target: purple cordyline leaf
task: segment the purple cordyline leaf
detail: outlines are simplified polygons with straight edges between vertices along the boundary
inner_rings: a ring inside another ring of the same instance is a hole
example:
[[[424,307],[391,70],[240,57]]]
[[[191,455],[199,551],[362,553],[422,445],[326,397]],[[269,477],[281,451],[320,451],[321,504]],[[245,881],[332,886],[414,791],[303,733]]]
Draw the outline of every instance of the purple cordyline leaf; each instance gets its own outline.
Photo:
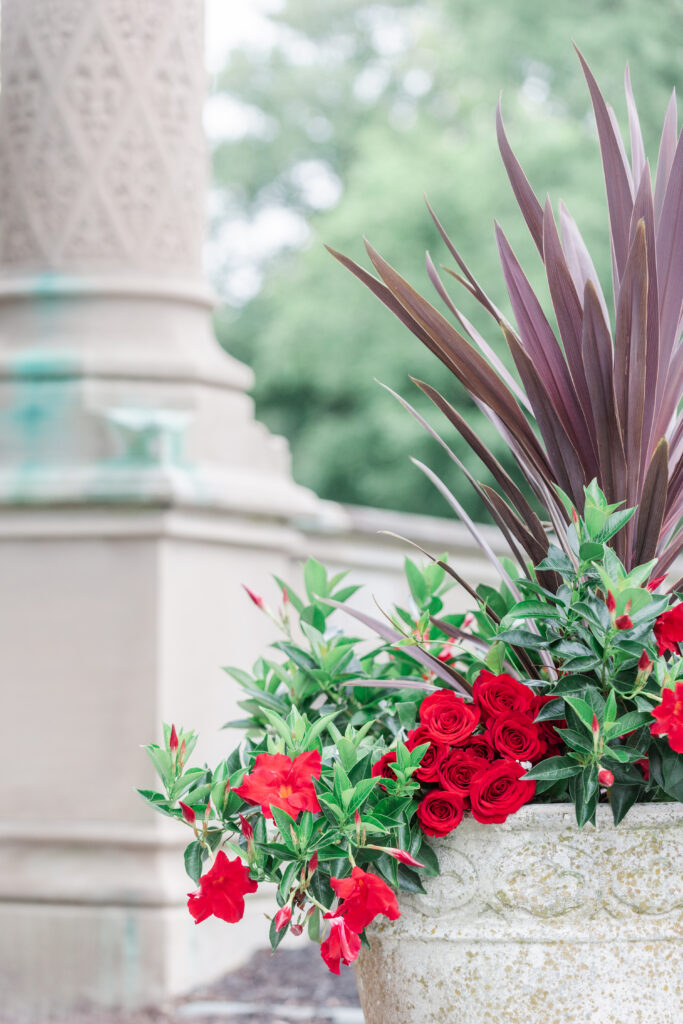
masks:
[[[533,361],[519,344],[513,334],[502,327],[521,379],[531,403],[535,418],[544,441],[556,479],[550,481],[558,483],[563,490],[570,495],[575,503],[580,506],[583,494],[583,486],[588,483],[590,478],[586,478],[579,458],[569,438],[558,421],[554,411],[549,404],[547,391],[539,376]]]
[[[542,465],[544,461],[544,456],[536,438],[519,406],[512,395],[479,353],[439,312],[408,284],[370,245],[366,243],[368,254],[381,278],[410,315],[429,336],[438,348],[449,357],[448,365],[469,391],[475,394],[498,413],[506,424],[521,438],[530,454]]]
[[[607,110],[615,138],[630,187],[631,195],[633,197],[635,191],[631,167],[627,155],[617,116],[613,108],[610,104],[606,104]]]
[[[681,315],[681,308],[683,300],[683,133],[678,143],[662,205],[662,211],[656,237],[656,258],[659,293],[660,359],[663,375],[667,371],[671,357],[678,339],[676,334]]]
[[[465,276],[466,281],[458,278],[493,318],[499,321],[502,315],[495,305],[486,294],[472,274],[439,220],[429,202],[425,196],[425,201],[430,214],[449,251],[458,264]]]
[[[461,675],[421,648],[414,646],[410,648],[403,648],[408,657],[422,665],[462,694],[469,696],[468,685]],[[317,597],[324,603],[343,611],[375,632],[386,641],[390,643],[396,643],[404,638],[402,634],[382,621],[357,610],[345,604],[326,597]]]
[[[444,632],[448,637],[470,643],[475,646],[486,651],[490,651],[491,645],[484,639],[474,635],[449,623],[435,616],[430,616],[430,622],[437,628]]]
[[[560,240],[550,202],[548,197],[544,210],[544,260],[549,288],[567,361],[578,403],[583,413],[582,430],[574,444],[590,480],[597,474],[597,457],[593,416],[581,352],[582,332],[582,312],[580,300],[570,274]]]
[[[643,564],[656,557],[666,504],[668,484],[668,444],[663,438],[657,446],[653,455],[645,476],[640,503],[638,507],[634,563]]]
[[[498,515],[495,506],[492,506],[481,486],[455,454],[450,447],[413,406],[387,385],[377,382],[391,394],[442,447],[446,452],[451,460],[456,464],[485,505],[503,534],[514,556],[525,574],[529,575],[528,569],[525,560],[517,548],[503,520]]]
[[[669,439],[670,449],[670,461],[676,464],[683,454],[683,415],[679,415],[678,419],[672,427]]]
[[[607,306],[597,273],[585,243],[574,220],[571,216],[564,202],[560,200],[559,205],[562,242],[567,264],[579,296],[583,295],[587,280],[591,281],[598,296],[606,324],[610,325],[610,318]]]
[[[499,149],[515,196],[530,233],[542,259],[543,257],[543,210],[531,186],[508,141],[503,122],[501,108],[501,101],[499,97],[496,113],[496,126]]]
[[[617,276],[617,282],[621,280],[628,256],[629,226],[633,200],[631,186],[629,179],[630,169],[623,156],[623,147],[615,133],[608,109],[597,83],[580,51],[576,48],[589,89],[595,115],[606,185],[611,235],[613,242]]]
[[[461,310],[453,306],[454,314],[464,329],[472,339],[498,375],[513,393],[522,407],[528,412],[532,412],[526,395],[504,365],[495,352]]]
[[[558,342],[536,296],[499,225],[495,224],[495,228],[500,260],[508,293],[524,350],[532,360],[557,416],[576,446],[585,430],[582,411],[577,401],[571,377]]]
[[[654,210],[649,166],[646,161],[645,168],[634,204],[630,230],[631,245],[633,244],[638,223],[642,220],[645,225],[645,240],[647,259],[647,343],[646,356],[644,418],[640,473],[644,475],[646,465],[659,438],[655,436],[659,364],[659,318],[655,239]]]
[[[677,110],[676,93],[674,89],[670,98],[663,125],[656,170],[654,203],[656,224],[659,225],[661,218],[662,207],[676,148],[678,131],[677,126]]]
[[[519,488],[475,432],[453,406],[444,399],[436,389],[415,378],[410,378],[443,413],[463,437],[475,453],[489,470],[499,485],[517,509],[538,543],[547,551],[548,541],[540,521]]]
[[[657,576],[665,574],[683,551],[683,530],[679,530],[668,542],[658,561],[652,574],[653,576]]]
[[[479,529],[443,481],[428,467],[418,460],[411,457],[413,464],[422,471],[433,484],[460,518],[476,542],[517,601],[521,601],[521,594],[502,564]]]
[[[367,687],[400,690],[398,689],[415,690],[425,692],[434,692],[440,688],[425,680],[421,681],[409,679],[397,679],[388,680],[368,679],[361,679],[345,681],[343,685],[353,687]]]
[[[626,503],[633,506],[638,503],[644,411],[647,334],[647,265],[645,225],[641,219],[638,224],[625,269],[617,309],[614,358],[614,374],[616,403],[623,432],[627,471]],[[632,540],[632,520],[626,527],[627,536]]]
[[[625,74],[625,89],[628,112],[631,146],[631,159],[634,188],[637,193],[639,188],[642,174],[646,169],[646,161],[642,134],[639,119],[631,85],[630,70],[627,63]]]
[[[449,575],[478,603],[482,603],[482,599],[464,578],[461,577],[448,563],[441,560],[431,554],[415,542],[392,531],[382,530],[381,534],[393,537],[417,549],[434,563],[443,569]],[[493,612],[489,612],[490,617],[497,624],[500,620]]]
[[[487,497],[489,506],[495,508],[498,519],[504,523],[508,530],[516,539],[530,558],[533,565],[537,565],[548,553],[548,543],[540,544],[536,538],[506,502],[500,494],[492,488],[482,483],[481,488]]]
[[[609,502],[624,501],[626,471],[623,438],[614,396],[612,339],[593,283],[589,280],[585,285],[582,348],[587,382],[593,409],[600,470],[599,480]]]

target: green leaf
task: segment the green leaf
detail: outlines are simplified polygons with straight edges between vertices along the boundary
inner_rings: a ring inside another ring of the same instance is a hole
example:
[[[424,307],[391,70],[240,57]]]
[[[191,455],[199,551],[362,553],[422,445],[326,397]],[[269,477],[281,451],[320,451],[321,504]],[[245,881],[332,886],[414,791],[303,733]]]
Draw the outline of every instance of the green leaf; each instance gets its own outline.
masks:
[[[522,777],[526,780],[557,780],[570,778],[578,774],[582,771],[582,766],[569,757],[561,756],[549,758],[539,763]]]
[[[303,609],[300,616],[302,621],[313,626],[317,630],[321,633],[324,633],[326,625],[326,619],[325,615],[320,607],[315,605],[309,605]]]
[[[571,780],[570,786],[575,804],[577,825],[581,828],[588,822],[593,821],[599,795],[598,772],[597,766],[591,765],[585,767],[580,775]]]
[[[593,718],[595,713],[593,708],[585,699],[568,696],[566,695],[565,700],[588,730],[592,735],[592,728]]]
[[[295,842],[293,838],[292,831],[293,829],[294,835],[298,835],[298,830],[295,822],[286,811],[271,805],[271,812],[276,825],[281,835],[282,840],[285,845],[293,851],[295,850]]]
[[[519,619],[565,619],[565,614],[564,609],[540,601],[526,600],[518,603],[505,615],[503,622],[507,623]]]
[[[545,649],[548,645],[549,641],[538,635],[527,630],[519,629],[508,629],[498,634],[497,639],[514,646],[532,650],[538,650]]]
[[[422,609],[427,602],[429,597],[429,593],[427,585],[420,570],[411,559],[406,558],[404,562],[404,570],[411,594],[418,608]]]
[[[304,579],[306,591],[310,602],[313,602],[316,597],[324,597],[328,596],[327,574],[324,566],[315,559],[311,557],[306,562],[304,568]]]
[[[654,738],[649,750],[650,769],[655,782],[673,799],[683,803],[683,756],[673,751],[665,739]]]
[[[628,811],[637,801],[644,788],[642,785],[628,785],[616,783],[609,789],[609,800],[614,820],[614,824],[617,825],[622,821]]]
[[[649,712],[641,711],[630,712],[622,716],[605,728],[606,734],[611,738],[616,738],[633,731],[641,727],[646,724],[651,724],[653,720],[652,716]]]
[[[603,544],[592,541],[586,541],[579,547],[579,556],[582,562],[589,562],[601,560],[604,554],[604,548]]]
[[[185,848],[184,855],[185,870],[194,883],[198,883],[202,872],[202,863],[203,849],[202,845],[199,841],[195,840]]]

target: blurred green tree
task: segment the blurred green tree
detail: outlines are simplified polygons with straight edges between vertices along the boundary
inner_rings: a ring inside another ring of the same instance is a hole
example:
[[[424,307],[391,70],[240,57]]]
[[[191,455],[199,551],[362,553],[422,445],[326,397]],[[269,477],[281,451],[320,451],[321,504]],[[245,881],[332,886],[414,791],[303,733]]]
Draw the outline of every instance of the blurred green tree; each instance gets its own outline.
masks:
[[[427,248],[437,263],[452,264],[423,204],[425,192],[450,234],[494,300],[504,308],[506,299],[493,236],[493,217],[501,221],[535,288],[542,288],[542,267],[517,209],[498,154],[495,135],[495,105],[501,90],[507,134],[538,195],[565,200],[589,244],[607,295],[609,291],[609,247],[603,185],[588,93],[570,40],[576,39],[620,118],[624,117],[623,68],[629,62],[650,159],[656,161],[659,127],[671,88],[681,82],[682,0],[576,0],[570,5],[541,5],[535,0],[483,3],[473,0],[392,0],[378,5],[362,0],[289,0],[272,19],[276,30],[272,47],[236,51],[215,85],[216,95],[239,101],[251,127],[242,135],[218,142],[214,151],[218,250],[230,255],[230,223],[289,214],[294,241],[250,255],[247,294],[231,294],[230,275],[244,268],[217,264],[216,281],[232,301],[216,317],[221,343],[255,369],[257,415],[292,442],[295,476],[326,498],[445,515],[448,507],[407,458],[415,454],[448,480],[470,512],[481,513],[477,497],[449,466],[448,456],[373,379],[384,381],[418,407],[480,479],[489,480],[471,452],[409,382],[411,374],[432,382],[464,413],[493,447],[500,446],[488,424],[447,371],[324,251],[323,241],[363,262],[363,235],[417,287],[433,295],[423,264]],[[453,298],[479,326],[478,314],[453,284]],[[505,346],[486,323],[487,339],[503,357]]]

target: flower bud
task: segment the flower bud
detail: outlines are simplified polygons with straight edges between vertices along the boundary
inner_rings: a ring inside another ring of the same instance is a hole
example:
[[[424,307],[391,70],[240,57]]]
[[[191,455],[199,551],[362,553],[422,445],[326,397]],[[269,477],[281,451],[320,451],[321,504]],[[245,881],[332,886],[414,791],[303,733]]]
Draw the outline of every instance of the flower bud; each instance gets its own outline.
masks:
[[[174,723],[173,725],[172,723],[169,741],[169,749],[171,754],[174,756],[178,749],[178,737]]]
[[[473,625],[475,621],[475,617],[473,613],[469,612],[466,615],[461,628],[463,630],[467,630]]]
[[[254,837],[254,831],[252,826],[248,820],[240,813],[239,816],[241,827],[242,834],[247,841],[248,842],[252,841]]]
[[[263,598],[257,594],[244,584],[241,584],[251,600],[259,609],[264,610],[264,606],[265,607]]]
[[[666,578],[668,574],[664,574],[649,581],[646,585],[646,589],[651,592],[657,591],[656,590]]]
[[[594,736],[598,735],[600,731],[600,726],[597,717],[594,712],[592,722],[592,731]]]
[[[181,770],[184,764],[185,759],[186,743],[184,738],[180,744],[180,748],[178,753],[177,764],[178,769]]]
[[[314,874],[317,869],[318,865],[318,855],[317,850],[313,855],[308,864],[307,870],[309,875]]]
[[[288,589],[284,584],[282,587],[282,595],[283,605],[287,605],[290,601]]]
[[[617,629],[622,630],[627,630],[633,628],[633,624],[632,620],[629,615],[626,613],[621,615],[616,618],[615,623]]]
[[[281,931],[290,922],[292,910],[290,904],[287,904],[279,910],[275,916],[275,928],[276,932]]]
[[[183,819],[189,824],[194,825],[196,817],[194,810],[182,801],[178,801],[182,812]]]
[[[650,659],[646,650],[644,648],[638,663],[638,669],[640,673],[650,672],[653,666],[653,663]]]
[[[425,868],[424,864],[416,859],[406,851],[400,849],[383,847],[383,852],[395,859],[399,862],[408,866]]]
[[[614,784],[614,774],[609,770],[604,768],[600,768],[598,774],[598,781],[600,785],[609,788]]]
[[[297,923],[291,925],[290,930],[291,934],[298,937],[303,933],[303,924]]]
[[[610,615],[614,615],[616,611],[616,601],[611,591],[608,591],[606,605]]]
[[[572,519],[575,525],[579,523],[579,518],[576,510],[573,506],[572,509]]]

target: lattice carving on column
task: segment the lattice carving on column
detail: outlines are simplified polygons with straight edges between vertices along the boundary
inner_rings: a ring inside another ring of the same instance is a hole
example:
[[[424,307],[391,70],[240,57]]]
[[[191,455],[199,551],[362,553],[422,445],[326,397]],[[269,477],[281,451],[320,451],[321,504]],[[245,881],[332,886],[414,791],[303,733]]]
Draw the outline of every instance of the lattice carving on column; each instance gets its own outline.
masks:
[[[0,96],[0,268],[6,273],[52,269],[69,273],[142,272],[146,275],[201,278],[206,157],[201,125],[201,110],[204,89],[201,0],[3,0],[2,89]]]

